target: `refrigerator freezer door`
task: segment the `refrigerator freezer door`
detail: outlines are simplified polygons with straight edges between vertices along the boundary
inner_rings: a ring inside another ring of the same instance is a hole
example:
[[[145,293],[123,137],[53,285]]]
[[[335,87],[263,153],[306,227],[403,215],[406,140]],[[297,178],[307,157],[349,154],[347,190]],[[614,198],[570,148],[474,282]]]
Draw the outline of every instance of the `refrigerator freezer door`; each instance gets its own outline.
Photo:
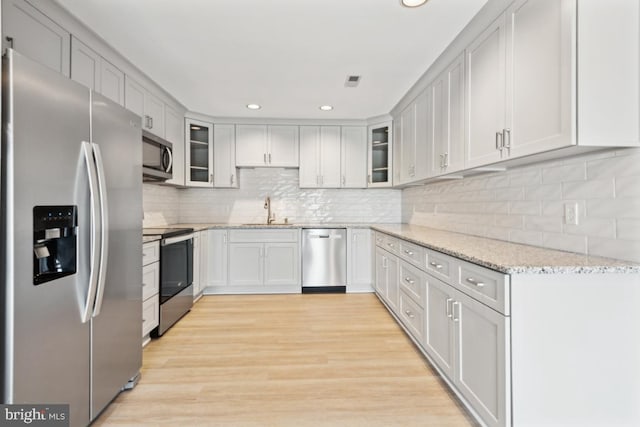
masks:
[[[98,146],[101,154],[103,175],[106,182],[108,256],[102,298],[98,296],[92,324],[92,419],[96,417],[125,385],[128,381],[139,373],[142,363],[141,327],[142,323],[142,199],[142,160],[140,118],[98,94],[92,92],[92,142]]]
[[[3,167],[2,200],[4,219],[2,226],[2,253],[4,257],[4,314],[2,324],[5,341],[3,356],[3,401],[9,403],[70,403],[70,424],[75,427],[89,423],[90,323],[81,323],[81,312],[86,302],[89,262],[89,202],[86,165],[81,150],[81,142],[90,139],[89,90],[41,65],[8,50],[3,62],[3,94],[4,98],[2,156]],[[78,242],[77,273],[36,286],[33,282],[33,208],[37,205],[76,205],[78,209]]]

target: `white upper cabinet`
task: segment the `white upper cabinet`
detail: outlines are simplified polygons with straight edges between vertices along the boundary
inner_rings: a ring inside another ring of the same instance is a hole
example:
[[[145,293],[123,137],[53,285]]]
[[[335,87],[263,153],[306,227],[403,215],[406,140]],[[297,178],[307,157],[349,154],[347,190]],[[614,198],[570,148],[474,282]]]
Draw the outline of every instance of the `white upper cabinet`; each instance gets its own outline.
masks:
[[[119,104],[124,106],[124,73],[116,67],[103,58],[96,52],[74,37],[71,37],[71,79],[80,83],[101,94]]]
[[[298,167],[298,144],[299,146],[298,126],[284,125],[236,125],[236,166],[241,167]]]
[[[432,121],[430,115],[431,111],[430,102],[430,95],[428,90],[424,90],[403,110],[399,118],[400,126],[400,135],[396,135],[396,140],[399,142],[401,155],[400,162],[399,184],[406,184],[427,178],[430,168],[430,162],[429,157],[432,150],[432,142],[431,129]]]
[[[165,137],[164,132],[164,103],[156,96],[151,93],[145,88],[127,75],[125,78],[125,107],[141,117],[142,128],[163,138]]]
[[[506,69],[505,48],[505,15],[503,13],[466,49],[467,106],[466,143],[467,168],[491,163],[501,160],[501,143],[502,133],[505,128],[505,104],[506,94],[505,73]]]
[[[2,0],[2,45],[3,49],[10,47],[22,54],[68,77],[70,73],[70,34],[60,26],[26,2],[22,0]]]
[[[235,125],[231,124],[214,124],[213,149],[213,186],[219,188],[238,188],[238,184],[235,155],[236,155],[235,148],[236,144],[235,137]]]
[[[392,121],[378,124],[368,126],[368,187],[388,187],[392,185],[393,140]]]
[[[367,139],[366,128],[362,126],[343,126],[341,130],[341,188],[367,188]]]
[[[432,120],[431,132],[433,146],[431,168],[428,175],[435,175],[457,171],[463,169],[465,164],[464,145],[464,55],[460,55],[456,60],[435,79],[431,86],[432,108],[431,120]]]
[[[341,153],[340,132],[340,126],[300,126],[300,188],[340,188],[340,169],[341,165],[340,158]]]
[[[167,105],[165,107],[165,117],[164,121],[165,131],[165,139],[172,143],[172,153],[173,157],[172,168],[172,178],[164,183],[179,186],[185,186],[185,154],[184,121],[184,116]]]
[[[186,139],[185,162],[186,167],[185,182],[186,186],[201,187],[213,187],[213,124],[192,119],[186,119],[185,126]]]

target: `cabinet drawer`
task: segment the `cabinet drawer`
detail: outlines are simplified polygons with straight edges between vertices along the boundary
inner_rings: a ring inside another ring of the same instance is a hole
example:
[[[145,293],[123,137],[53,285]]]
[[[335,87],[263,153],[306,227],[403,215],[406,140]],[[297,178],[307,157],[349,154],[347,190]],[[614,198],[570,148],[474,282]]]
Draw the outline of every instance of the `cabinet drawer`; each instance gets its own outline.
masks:
[[[424,308],[426,281],[425,273],[404,261],[401,261],[400,272],[400,285],[405,294],[412,298],[416,303]]]
[[[424,248],[415,244],[404,241],[401,240],[399,244],[399,254],[402,258],[424,270],[426,262]]]
[[[142,267],[142,297],[143,301],[156,294],[159,292],[159,263],[157,262]]]
[[[159,314],[159,301],[157,297],[153,297],[144,301],[142,307],[142,335],[143,337],[147,335],[158,325],[159,319],[158,312]]]
[[[439,278],[447,283],[451,284],[455,280],[453,276],[455,260],[447,255],[431,250],[425,249],[426,253],[426,267],[428,272]]]
[[[155,262],[159,261],[159,241],[155,241],[153,242],[143,243],[142,264],[143,266]]]
[[[399,306],[400,307],[399,314],[403,323],[418,342],[422,344],[424,335],[424,312],[423,308],[417,305],[415,301],[411,298],[403,291],[400,291]]]
[[[251,243],[272,242],[297,242],[300,231],[298,228],[286,229],[265,229],[262,228],[258,229],[233,229],[229,231],[229,241],[232,242],[246,243],[251,242]]]
[[[456,282],[455,284],[458,289],[475,299],[503,314],[509,315],[509,276],[499,272],[482,267],[478,265],[459,260],[458,263]]]
[[[383,235],[383,243],[382,247],[386,250],[390,252],[395,254],[399,254],[399,249],[400,243],[399,239],[396,238],[388,235]]]
[[[384,234],[379,232],[375,232],[375,242],[376,246],[383,247],[384,247],[385,236]]]

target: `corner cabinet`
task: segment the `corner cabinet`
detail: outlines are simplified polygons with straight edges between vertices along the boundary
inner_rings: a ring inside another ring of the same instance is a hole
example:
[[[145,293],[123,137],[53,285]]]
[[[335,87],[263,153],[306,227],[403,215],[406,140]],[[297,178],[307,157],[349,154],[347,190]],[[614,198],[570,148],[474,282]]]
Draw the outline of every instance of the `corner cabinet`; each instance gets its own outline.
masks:
[[[368,126],[368,172],[367,177],[368,183],[368,187],[391,187],[393,180],[393,140],[392,121]]]
[[[192,119],[186,119],[185,136],[185,170],[186,168],[185,182],[186,186],[197,187],[213,187],[213,124]]]
[[[288,125],[236,125],[236,166],[241,167],[298,167],[298,147],[299,141],[298,126]]]
[[[238,188],[238,179],[236,165],[236,148],[235,126],[232,124],[214,124],[213,129],[214,134],[213,139],[213,186],[217,188]]]

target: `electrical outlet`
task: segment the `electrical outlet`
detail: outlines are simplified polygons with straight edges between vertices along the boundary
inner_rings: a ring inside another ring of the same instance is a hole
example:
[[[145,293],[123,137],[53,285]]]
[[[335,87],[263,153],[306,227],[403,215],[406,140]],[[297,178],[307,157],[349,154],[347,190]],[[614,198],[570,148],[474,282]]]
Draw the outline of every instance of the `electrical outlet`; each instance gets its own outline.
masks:
[[[566,203],[564,206],[564,220],[565,224],[572,225],[578,225],[578,203]]]

